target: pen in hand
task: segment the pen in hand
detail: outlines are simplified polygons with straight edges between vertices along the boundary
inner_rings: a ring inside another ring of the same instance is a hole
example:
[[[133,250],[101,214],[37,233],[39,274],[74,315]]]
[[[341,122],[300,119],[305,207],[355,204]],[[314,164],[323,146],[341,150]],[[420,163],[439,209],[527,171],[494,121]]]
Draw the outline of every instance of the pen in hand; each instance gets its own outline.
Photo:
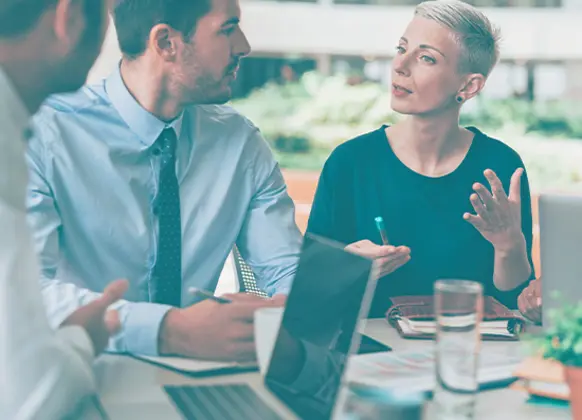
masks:
[[[221,303],[230,303],[233,301],[231,300],[226,298],[214,296],[212,293],[193,287],[188,288],[188,293],[202,299],[210,299],[216,302]]]
[[[375,221],[376,225],[381,237],[383,245],[389,245],[389,243],[385,227],[384,222],[382,217],[379,216],[375,218]]]

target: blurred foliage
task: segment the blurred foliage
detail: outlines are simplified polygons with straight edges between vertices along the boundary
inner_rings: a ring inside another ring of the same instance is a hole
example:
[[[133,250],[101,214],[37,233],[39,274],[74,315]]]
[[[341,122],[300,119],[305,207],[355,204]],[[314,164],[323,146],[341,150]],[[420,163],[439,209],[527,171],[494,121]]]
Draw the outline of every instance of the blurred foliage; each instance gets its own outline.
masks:
[[[358,135],[377,128],[382,124],[392,124],[402,117],[391,110],[388,89],[376,83],[350,84],[349,80],[341,76],[324,77],[316,73],[307,73],[299,81],[288,84],[270,83],[252,92],[248,97],[234,101],[232,105],[255,123],[272,146],[283,168],[319,170],[334,147],[343,142]],[[495,100],[479,97],[465,105],[460,124],[467,126],[475,126],[490,135],[501,139],[517,150],[525,161],[532,183],[541,189],[577,185],[582,183],[581,161],[582,157],[582,142],[570,141],[564,139],[582,139],[582,105],[563,102],[531,103],[517,99]]]
[[[234,107],[249,118],[259,127],[266,138],[278,151],[285,152],[296,147],[285,144],[289,142],[297,143],[298,138],[303,137],[309,143],[309,147],[302,146],[303,151],[313,148],[323,147],[329,149],[348,139],[383,123],[393,123],[397,117],[390,109],[390,97],[387,91],[377,84],[369,83],[351,86],[344,77],[323,77],[315,73],[306,73],[299,82],[284,85],[270,83],[252,93],[248,97],[232,102]]]
[[[575,104],[564,101],[556,101],[540,103],[530,103],[526,101],[514,99],[498,100],[488,100],[480,96],[477,100],[478,104],[472,112],[461,114],[461,125],[474,125],[485,131],[497,131],[509,125],[520,126],[524,134],[536,134],[540,136],[555,138],[561,138],[582,139],[582,111],[579,104]]]
[[[582,304],[578,303],[574,304],[568,303],[569,304],[562,303],[562,308],[552,310],[549,316],[552,321],[552,325],[546,332],[539,336],[531,335],[530,342],[536,353],[541,353],[544,358],[555,360],[567,366],[582,368]]]

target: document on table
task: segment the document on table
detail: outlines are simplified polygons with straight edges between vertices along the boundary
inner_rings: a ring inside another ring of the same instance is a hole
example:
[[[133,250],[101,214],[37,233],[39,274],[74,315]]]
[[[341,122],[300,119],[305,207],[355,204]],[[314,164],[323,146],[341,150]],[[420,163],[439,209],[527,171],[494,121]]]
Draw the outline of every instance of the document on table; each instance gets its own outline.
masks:
[[[400,352],[394,351],[381,353],[354,356],[349,365],[347,376],[348,382],[356,384],[379,387],[405,389],[413,391],[432,391],[436,385],[435,374],[435,356],[433,351],[415,352]],[[515,379],[514,373],[517,366],[523,361],[524,357],[520,355],[491,352],[482,352],[479,357],[478,381],[481,386],[485,387]]]
[[[247,372],[255,371],[259,369],[256,363],[219,362],[202,360],[179,357],[158,357],[133,354],[131,356],[137,359],[171,370],[187,375],[194,376],[203,376],[220,375]]]

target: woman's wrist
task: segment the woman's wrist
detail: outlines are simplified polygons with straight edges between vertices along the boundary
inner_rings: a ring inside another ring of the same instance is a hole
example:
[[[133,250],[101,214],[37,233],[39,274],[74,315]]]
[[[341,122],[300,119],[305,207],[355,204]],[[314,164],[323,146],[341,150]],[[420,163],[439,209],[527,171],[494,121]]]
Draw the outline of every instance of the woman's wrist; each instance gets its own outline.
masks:
[[[525,255],[527,258],[526,242],[523,233],[519,232],[519,234],[512,235],[502,242],[500,242],[497,244],[493,244],[495,252],[498,256],[503,257],[513,257],[521,255]]]

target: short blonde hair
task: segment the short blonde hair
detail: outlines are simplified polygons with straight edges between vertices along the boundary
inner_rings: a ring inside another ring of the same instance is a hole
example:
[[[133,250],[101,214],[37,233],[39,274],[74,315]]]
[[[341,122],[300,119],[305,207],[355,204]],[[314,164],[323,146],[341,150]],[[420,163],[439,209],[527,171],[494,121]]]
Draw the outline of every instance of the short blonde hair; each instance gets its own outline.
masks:
[[[431,0],[419,4],[415,10],[415,15],[427,19],[435,21],[452,30],[461,49],[459,68],[460,73],[477,73],[487,77],[493,69],[499,59],[499,52],[500,32],[481,11],[466,3],[458,0]]]

